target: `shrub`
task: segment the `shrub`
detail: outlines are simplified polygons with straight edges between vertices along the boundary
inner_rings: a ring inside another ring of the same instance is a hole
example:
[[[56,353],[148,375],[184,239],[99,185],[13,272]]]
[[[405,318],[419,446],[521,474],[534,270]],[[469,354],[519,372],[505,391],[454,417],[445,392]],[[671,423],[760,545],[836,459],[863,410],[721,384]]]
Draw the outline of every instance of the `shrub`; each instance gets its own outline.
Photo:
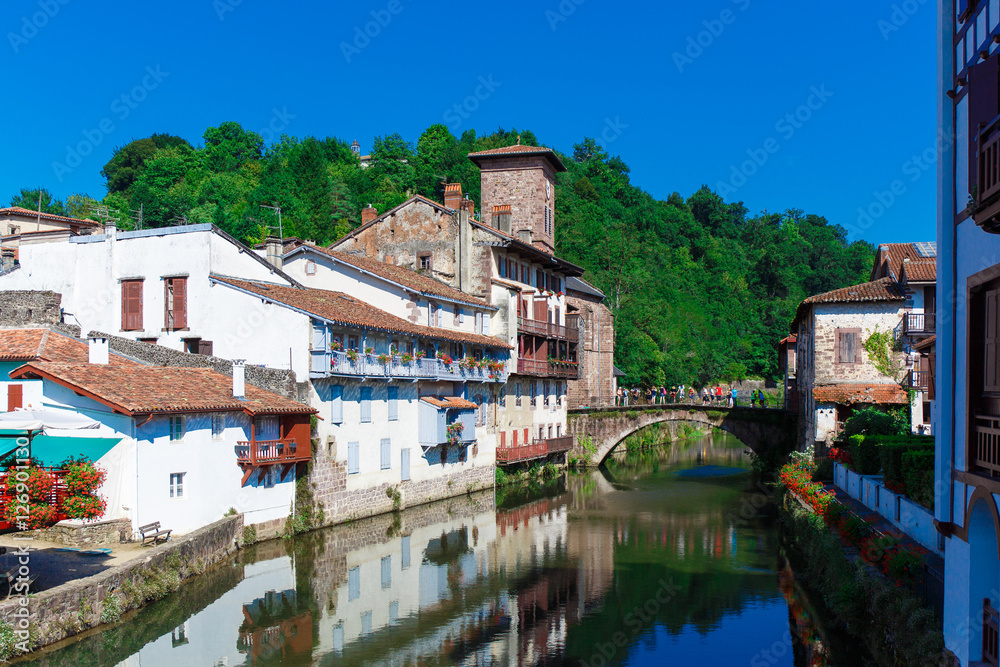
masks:
[[[902,435],[908,432],[906,417],[899,412],[885,412],[874,407],[869,407],[857,412],[846,421],[837,442],[848,442],[853,435]]]
[[[833,479],[833,460],[826,458],[818,461],[816,468],[813,473],[812,477],[813,481],[828,481]]]
[[[93,494],[103,483],[108,475],[106,471],[98,467],[88,459],[82,459],[76,460],[70,459],[60,464],[67,472],[64,479],[67,488],[67,492],[71,495],[84,495]]]
[[[102,517],[106,510],[106,502],[103,497],[92,495],[77,495],[66,498],[63,502],[62,509],[68,518],[77,519],[96,519]]]
[[[933,450],[921,450],[905,452],[902,457],[902,469],[908,496],[917,502],[932,510],[934,509],[934,472],[935,454]]]
[[[854,435],[849,440],[850,444],[849,448],[855,471],[860,474],[865,475],[873,475],[878,473],[881,467],[878,449],[876,442],[872,439],[863,435]]]
[[[6,520],[21,530],[28,530],[44,528],[55,522],[56,508],[47,504],[33,503],[23,506],[15,502],[10,502],[5,506],[4,516]],[[27,510],[25,514],[21,514],[22,508]]]
[[[904,454],[911,451],[934,451],[933,439],[927,444],[924,437],[908,437],[899,439],[891,438],[885,438],[880,441],[878,448],[881,464],[887,486],[891,486],[896,488],[905,487],[905,482],[902,463]]]

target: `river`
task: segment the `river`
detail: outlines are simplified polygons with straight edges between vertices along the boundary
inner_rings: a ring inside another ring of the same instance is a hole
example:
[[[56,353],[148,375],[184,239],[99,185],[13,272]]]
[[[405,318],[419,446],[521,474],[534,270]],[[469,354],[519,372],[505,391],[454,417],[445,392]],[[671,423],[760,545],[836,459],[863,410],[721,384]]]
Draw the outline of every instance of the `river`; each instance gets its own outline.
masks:
[[[46,652],[30,663],[41,666],[220,667],[279,665],[705,665],[795,666],[864,664],[846,643],[830,637],[782,558],[780,530],[763,496],[749,491],[749,460],[742,445],[719,431],[712,435],[644,451],[624,451],[609,458],[602,470],[565,475],[549,482],[475,494],[251,547],[160,601],[127,615],[121,623]]]

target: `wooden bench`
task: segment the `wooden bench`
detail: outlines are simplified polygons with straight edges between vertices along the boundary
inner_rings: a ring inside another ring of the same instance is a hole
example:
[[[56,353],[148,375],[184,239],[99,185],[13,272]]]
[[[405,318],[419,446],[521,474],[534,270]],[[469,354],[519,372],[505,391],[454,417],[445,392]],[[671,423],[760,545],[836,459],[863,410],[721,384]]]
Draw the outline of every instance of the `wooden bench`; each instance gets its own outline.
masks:
[[[146,540],[150,540],[154,546],[161,537],[164,541],[169,540],[172,530],[161,530],[160,522],[157,521],[150,524],[145,525],[138,528],[142,538],[142,546],[146,545]]]
[[[18,581],[19,576],[19,566],[15,566],[2,575],[5,580],[8,588],[7,599],[18,593],[24,597],[29,593],[31,588],[38,577],[38,574],[29,574],[24,581]]]

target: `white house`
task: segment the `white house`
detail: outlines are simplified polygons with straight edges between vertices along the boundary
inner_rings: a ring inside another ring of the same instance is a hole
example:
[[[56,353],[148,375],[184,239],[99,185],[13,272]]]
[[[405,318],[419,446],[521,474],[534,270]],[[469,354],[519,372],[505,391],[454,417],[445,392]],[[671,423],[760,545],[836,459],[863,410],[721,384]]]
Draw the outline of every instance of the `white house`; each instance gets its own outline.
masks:
[[[799,422],[800,446],[805,447],[819,443],[828,446],[857,407],[866,405],[903,406],[908,404],[908,395],[900,386],[902,366],[897,369],[899,378],[878,369],[865,348],[865,342],[876,332],[896,334],[901,326],[905,293],[893,278],[881,278],[875,281],[832,291],[805,299],[798,308],[793,326],[796,337],[796,366],[800,416]],[[891,365],[899,364],[898,357],[892,356]]]
[[[293,509],[295,481],[311,457],[310,418],[315,409],[244,383],[240,371],[233,379],[206,368],[149,367],[108,353],[107,340],[92,339],[89,345],[49,329],[0,330],[0,347],[8,350],[2,363],[9,381],[0,382],[12,409],[12,398],[19,397],[23,406],[47,410],[67,410],[85,415],[101,423],[98,430],[47,434],[58,437],[54,449],[46,446],[45,436],[33,440],[33,455],[49,466],[56,466],[65,454],[89,454],[109,475],[99,491],[107,501],[106,519],[129,518],[133,529],[156,521],[178,533],[189,532],[220,518],[231,509],[244,513],[246,524],[279,524]]]

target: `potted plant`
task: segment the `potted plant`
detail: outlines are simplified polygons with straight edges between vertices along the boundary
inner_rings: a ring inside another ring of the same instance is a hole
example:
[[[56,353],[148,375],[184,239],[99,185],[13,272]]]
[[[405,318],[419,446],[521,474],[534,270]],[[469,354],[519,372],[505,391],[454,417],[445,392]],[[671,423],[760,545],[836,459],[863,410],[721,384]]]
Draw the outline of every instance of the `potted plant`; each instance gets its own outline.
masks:
[[[377,360],[380,364],[385,365],[391,361],[391,357],[385,353],[377,355]]]
[[[334,340],[330,345],[330,349],[334,352],[340,352],[344,350],[343,344],[339,340]]]
[[[364,349],[366,355],[370,356],[374,354],[374,347],[370,346],[366,346]]]
[[[347,357],[352,363],[357,361],[358,357],[358,351],[352,348],[347,350],[346,353]]]
[[[462,434],[464,430],[463,422],[457,421],[448,425],[446,431],[449,444],[454,445],[458,444],[460,442]]]
[[[425,358],[426,354],[424,351],[418,350],[414,352],[414,358],[419,361],[420,360],[424,358]]]
[[[443,363],[448,366],[449,366],[453,363],[453,359],[448,355],[444,353],[439,351],[437,354],[437,358]]]
[[[412,362],[414,358],[413,354],[407,353],[403,353],[400,358],[403,364],[408,364]]]

